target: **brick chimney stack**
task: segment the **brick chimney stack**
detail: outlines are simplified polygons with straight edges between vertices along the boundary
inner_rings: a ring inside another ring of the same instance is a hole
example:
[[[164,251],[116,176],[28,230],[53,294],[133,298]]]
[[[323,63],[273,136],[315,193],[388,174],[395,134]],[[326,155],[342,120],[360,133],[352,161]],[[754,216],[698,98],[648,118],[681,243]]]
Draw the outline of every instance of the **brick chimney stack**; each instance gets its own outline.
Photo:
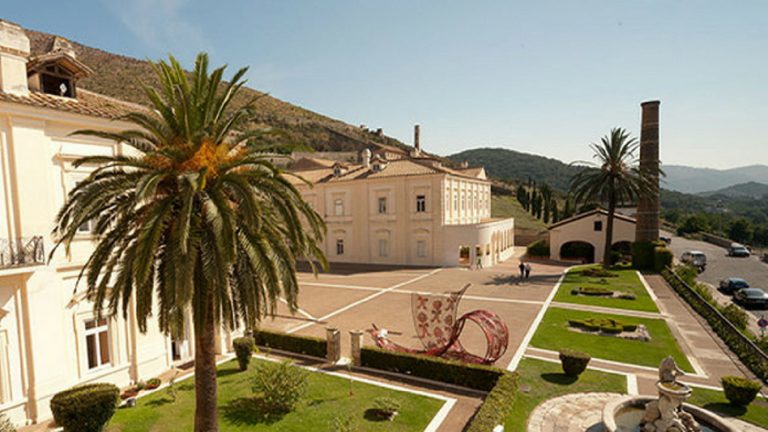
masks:
[[[638,201],[636,233],[636,241],[657,241],[659,237],[660,203],[659,190],[659,179],[658,172],[660,163],[659,158],[659,111],[660,101],[646,101],[641,104],[642,110],[640,144],[640,159],[639,166],[640,170],[654,173],[654,192],[646,197],[641,197]]]
[[[420,154],[421,150],[420,141],[420,125],[416,124],[414,127],[414,149],[416,153],[416,154]]]

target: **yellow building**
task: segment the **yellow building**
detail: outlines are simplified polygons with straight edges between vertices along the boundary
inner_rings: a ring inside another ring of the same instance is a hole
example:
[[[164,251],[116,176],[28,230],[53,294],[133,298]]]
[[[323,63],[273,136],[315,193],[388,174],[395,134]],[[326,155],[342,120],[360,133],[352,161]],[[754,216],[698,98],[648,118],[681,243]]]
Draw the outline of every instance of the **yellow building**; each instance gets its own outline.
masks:
[[[331,262],[432,266],[490,266],[511,257],[514,244],[514,219],[491,219],[491,186],[483,168],[453,169],[443,166],[439,160],[427,156],[421,152],[417,129],[415,147],[411,152],[391,148],[362,151],[355,162],[350,162],[347,154],[335,160],[308,156],[299,158],[292,167],[293,174],[311,183],[311,187],[296,179],[303,196],[326,221],[329,230],[323,249]]]

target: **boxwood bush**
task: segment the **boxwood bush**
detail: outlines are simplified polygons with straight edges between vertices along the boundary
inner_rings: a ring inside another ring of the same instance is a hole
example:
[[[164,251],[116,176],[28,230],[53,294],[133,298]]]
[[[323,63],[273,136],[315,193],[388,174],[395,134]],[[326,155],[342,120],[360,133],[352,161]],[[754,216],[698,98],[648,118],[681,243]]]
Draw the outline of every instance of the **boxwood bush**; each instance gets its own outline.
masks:
[[[483,403],[470,422],[465,430],[467,432],[485,432],[494,430],[495,426],[502,423],[503,419],[507,417],[511,409],[517,393],[518,387],[518,375],[511,372],[504,372],[492,390],[486,397]]]
[[[735,376],[723,376],[721,380],[725,396],[731,404],[738,406],[748,406],[756,397],[761,388],[761,383],[741,377]]]
[[[655,247],[664,247],[667,245],[663,242],[634,242],[631,249],[632,257],[632,265],[635,269],[642,270],[653,270],[655,263]]]
[[[674,256],[672,251],[668,247],[662,246],[656,246],[653,251],[654,255],[654,270],[658,273],[662,272],[663,270],[672,265]]]
[[[442,382],[485,391],[489,391],[494,388],[499,378],[504,372],[500,369],[490,366],[470,364],[433,357],[415,354],[393,352],[371,347],[362,347],[361,352],[361,365],[365,367],[410,375]]]
[[[254,331],[254,338],[256,345],[301,354],[322,358],[326,358],[327,348],[327,343],[325,339],[313,337],[301,336],[263,330]]]
[[[591,359],[589,355],[585,353],[568,349],[564,349],[559,352],[559,356],[564,373],[569,376],[576,377],[583,373]]]
[[[51,399],[50,407],[57,425],[63,427],[64,432],[101,432],[104,427],[114,414],[118,406],[120,390],[114,385],[105,383],[97,383],[78,386],[59,392]]]
[[[239,369],[243,371],[247,370],[252,356],[255,344],[254,338],[249,336],[245,336],[243,337],[235,338],[232,343],[238,361]]]

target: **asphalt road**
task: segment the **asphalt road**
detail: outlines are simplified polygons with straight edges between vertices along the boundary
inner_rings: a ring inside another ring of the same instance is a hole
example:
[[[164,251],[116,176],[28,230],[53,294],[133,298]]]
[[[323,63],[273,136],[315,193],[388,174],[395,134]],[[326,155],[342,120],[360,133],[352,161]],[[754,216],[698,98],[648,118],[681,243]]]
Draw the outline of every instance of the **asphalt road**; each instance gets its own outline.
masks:
[[[754,255],[748,258],[727,257],[726,249],[706,242],[691,240],[674,236],[671,241],[670,247],[678,260],[683,252],[687,250],[699,250],[707,255],[707,263],[706,270],[699,275],[699,281],[709,283],[715,288],[719,286],[719,281],[728,277],[741,277],[748,281],[752,287],[762,288],[768,292],[768,265],[762,262]],[[714,289],[713,293],[721,303],[726,304],[732,301],[730,295],[725,295]],[[751,327],[756,330],[756,321],[763,313],[768,319],[768,311],[755,310],[757,311],[749,311],[754,317]]]

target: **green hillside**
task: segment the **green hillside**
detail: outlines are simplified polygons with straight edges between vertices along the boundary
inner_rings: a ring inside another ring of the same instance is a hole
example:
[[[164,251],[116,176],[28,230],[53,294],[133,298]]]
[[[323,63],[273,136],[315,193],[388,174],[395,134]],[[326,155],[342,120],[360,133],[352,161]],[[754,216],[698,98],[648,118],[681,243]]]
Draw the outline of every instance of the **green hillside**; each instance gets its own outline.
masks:
[[[386,145],[405,148],[404,144],[390,137],[348,124],[280,100],[257,90],[245,88],[236,99],[235,104],[243,104],[258,97],[255,105],[257,112],[257,126],[268,126],[278,128],[288,133],[290,141],[310,146],[319,151],[359,151],[366,147],[381,145]],[[123,100],[140,104],[148,104],[141,85],[158,86],[158,80],[149,62],[111,53],[72,41],[78,59],[93,69],[94,74],[78,81],[78,86],[102,94]],[[51,34],[25,29],[30,41],[32,55],[48,52],[55,36]],[[234,73],[236,68],[232,67],[229,73]]]
[[[500,148],[482,148],[466,150],[447,157],[455,162],[468,161],[470,166],[483,165],[490,176],[506,181],[513,182],[527,181],[529,177],[540,183],[546,183],[557,191],[564,192],[568,191],[570,179],[583,168],[566,164],[556,159]],[[585,148],[585,152],[589,150]]]
[[[534,235],[546,231],[547,225],[542,220],[537,219],[528,212],[524,210],[522,206],[514,196],[500,196],[494,195],[492,198],[492,217],[504,218],[515,217],[515,231],[517,235],[525,234],[530,235]]]

